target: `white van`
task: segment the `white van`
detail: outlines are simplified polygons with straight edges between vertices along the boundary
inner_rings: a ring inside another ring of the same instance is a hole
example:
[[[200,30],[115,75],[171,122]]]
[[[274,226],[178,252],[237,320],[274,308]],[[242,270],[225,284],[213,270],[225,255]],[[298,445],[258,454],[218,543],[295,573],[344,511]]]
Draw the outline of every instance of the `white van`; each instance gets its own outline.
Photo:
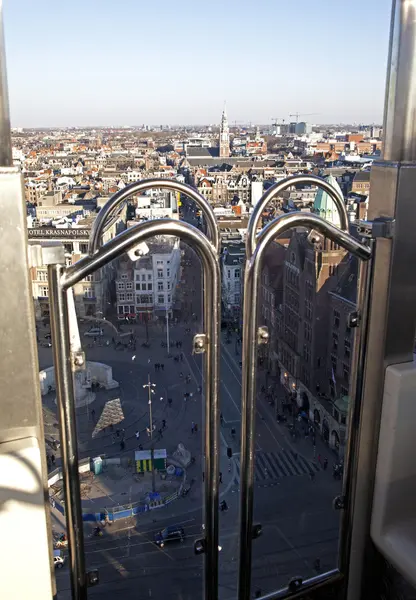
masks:
[[[103,329],[99,328],[92,328],[90,329],[84,333],[84,336],[95,337],[102,336],[103,334]]]

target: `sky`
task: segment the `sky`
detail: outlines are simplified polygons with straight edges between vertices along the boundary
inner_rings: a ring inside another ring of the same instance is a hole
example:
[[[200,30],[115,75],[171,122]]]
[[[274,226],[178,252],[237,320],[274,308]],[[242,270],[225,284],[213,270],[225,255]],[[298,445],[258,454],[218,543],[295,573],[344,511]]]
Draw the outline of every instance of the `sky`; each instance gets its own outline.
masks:
[[[99,0],[5,0],[4,18],[11,117],[13,127],[93,126],[108,125],[214,124],[219,122],[225,100],[230,122],[268,124],[273,118],[293,120],[289,113],[301,113],[299,119],[315,123],[382,123],[391,4],[391,0]]]

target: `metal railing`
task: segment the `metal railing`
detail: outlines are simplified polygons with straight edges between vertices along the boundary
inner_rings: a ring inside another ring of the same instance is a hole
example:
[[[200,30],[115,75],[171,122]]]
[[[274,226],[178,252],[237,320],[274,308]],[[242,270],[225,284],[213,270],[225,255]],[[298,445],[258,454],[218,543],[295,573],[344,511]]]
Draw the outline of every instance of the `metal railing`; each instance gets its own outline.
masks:
[[[215,600],[218,594],[218,493],[219,471],[219,413],[218,394],[219,380],[220,310],[221,291],[218,249],[219,239],[214,213],[208,203],[188,186],[165,180],[153,180],[133,184],[110,199],[99,215],[91,237],[90,254],[68,268],[64,266],[63,248],[59,247],[49,260],[48,275],[51,303],[51,325],[60,427],[71,575],[71,582],[74,600],[84,600],[87,596],[87,581],[83,545],[83,528],[78,467],[78,455],[73,376],[73,371],[82,366],[83,357],[71,352],[68,307],[71,287],[98,269],[152,237],[159,235],[176,236],[188,243],[198,254],[202,262],[204,283],[203,313],[205,332],[196,335],[194,339],[194,349],[205,356],[205,402],[206,426],[204,434],[205,470],[205,538],[202,543],[205,556],[205,594],[207,598]],[[206,217],[212,242],[195,227],[174,219],[162,219],[136,224],[101,247],[101,234],[105,229],[107,220],[121,202],[133,193],[152,187],[162,187],[186,194],[196,201]]]
[[[265,327],[257,326],[259,315],[258,295],[264,256],[271,243],[285,232],[293,228],[307,228],[331,240],[364,262],[371,258],[371,249],[349,234],[344,203],[340,201],[338,193],[327,182],[315,177],[296,176],[286,179],[267,191],[259,201],[249,223],[246,252],[247,260],[245,270],[243,316],[242,369],[242,404],[241,449],[240,545],[238,599],[249,600],[251,596],[251,566],[253,531],[253,520],[255,437],[256,361],[258,346],[268,341],[268,333]],[[294,183],[304,182],[305,178],[323,189],[336,201],[339,211],[342,230],[316,215],[304,212],[289,213],[278,217],[266,225],[260,233],[256,235],[258,223],[265,206],[274,196]],[[300,583],[301,590],[340,576],[340,570],[336,569]],[[288,588],[268,595],[267,598],[282,598],[293,594],[294,589]],[[362,373],[366,353],[359,354],[361,364],[356,368]],[[359,300],[366,305],[368,295],[360,294]],[[341,545],[346,543],[347,536],[342,536]],[[354,356],[358,359],[357,352]]]

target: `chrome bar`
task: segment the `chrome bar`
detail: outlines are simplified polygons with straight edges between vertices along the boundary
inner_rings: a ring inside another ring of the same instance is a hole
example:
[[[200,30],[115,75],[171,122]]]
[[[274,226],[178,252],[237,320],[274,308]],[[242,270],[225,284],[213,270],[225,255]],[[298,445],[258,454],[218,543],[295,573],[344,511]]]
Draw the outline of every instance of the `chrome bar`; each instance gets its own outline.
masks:
[[[384,161],[397,162],[402,161],[414,162],[416,154],[416,122],[415,118],[416,110],[416,6],[414,2],[407,0],[398,0],[393,2],[392,10],[388,64],[384,113],[384,126],[383,157]]]
[[[375,262],[376,244],[374,240],[369,240],[369,248],[371,252],[371,260],[360,262],[358,281],[357,310],[359,324],[355,331],[352,360],[351,365],[350,398],[347,424],[348,432],[344,462],[345,466],[342,493],[344,500],[345,509],[342,514],[339,544],[339,569],[346,577],[348,573],[351,545],[352,518],[354,514],[353,497],[354,483],[356,479],[357,462],[353,459],[358,455],[359,439],[359,427],[363,396],[364,374],[368,355],[367,350],[367,342],[370,313],[370,303],[372,295],[372,285],[374,276],[373,269]]]
[[[314,591],[323,586],[328,586],[341,581],[345,577],[336,569],[320,574],[306,580],[302,581],[298,591],[294,591],[295,587],[288,586],[275,592],[272,592],[260,597],[260,600],[277,600],[287,598],[295,599],[297,598],[305,600],[306,596],[305,595],[313,588]]]
[[[10,118],[8,92],[6,66],[6,58],[4,38],[3,15],[3,5],[0,3],[0,167],[9,167],[13,165],[11,135]]]
[[[239,581],[238,600],[249,600],[251,585],[251,564],[252,542],[254,465],[255,423],[256,369],[258,303],[258,286],[261,280],[261,271],[264,254],[272,241],[289,229],[297,227],[304,227],[316,230],[362,260],[369,260],[372,251],[349,234],[332,225],[320,217],[309,213],[296,212],[283,215],[275,219],[264,228],[258,237],[254,253],[246,262],[243,313],[243,333],[242,356],[243,360],[242,377],[242,418],[241,433],[240,538]]]
[[[208,230],[208,235],[217,252],[219,252],[220,244],[219,233],[214,212],[207,200],[193,188],[185,184],[173,180],[153,178],[132,183],[113,195],[99,212],[91,231],[89,242],[89,253],[91,257],[98,249],[101,245],[101,238],[106,226],[109,216],[113,214],[117,207],[133,195],[154,188],[178,192],[183,194],[194,200],[201,210],[207,222]]]
[[[65,269],[63,265],[51,263],[48,267],[48,274],[51,309],[51,328],[55,375],[61,446],[66,513],[72,596],[74,600],[85,600],[87,596],[87,583],[85,566],[83,526],[78,465],[79,465],[73,379],[70,356],[70,343],[67,292],[62,283],[62,279]]]
[[[328,193],[336,204],[339,214],[341,230],[348,232],[348,217],[343,197],[338,191],[325,180],[319,177],[312,175],[296,175],[285,178],[273,185],[265,192],[256,205],[251,215],[248,227],[247,246],[247,258],[250,259],[254,252],[256,241],[257,229],[261,220],[261,216],[266,206],[273,198],[286,189],[296,184],[301,184],[314,185],[322,189]]]
[[[55,277],[60,274],[58,289],[63,292],[88,275],[151,237],[158,235],[177,236],[195,248],[202,262],[204,274],[204,293],[203,304],[204,324],[208,341],[205,353],[205,412],[206,416],[205,441],[205,540],[205,591],[207,600],[215,600],[218,596],[218,497],[219,475],[219,374],[220,312],[221,290],[220,267],[216,248],[198,229],[186,223],[172,219],[162,219],[138,224],[120,234],[97,250],[93,256],[88,256],[66,269],[51,269],[51,276]],[[51,304],[53,308],[54,336],[60,334],[60,338],[54,337],[54,345],[59,351],[54,360],[66,367],[57,367],[57,393],[61,403],[63,399],[68,409],[73,405],[73,390],[68,381],[70,366],[68,319],[67,315],[63,319],[62,312],[68,308],[58,303],[57,296],[55,292],[51,296]],[[67,508],[76,520],[80,506],[78,472],[67,481]],[[72,458],[69,451],[76,439],[75,429],[69,430],[70,425],[67,413],[62,413],[68,435],[62,437],[64,471]]]

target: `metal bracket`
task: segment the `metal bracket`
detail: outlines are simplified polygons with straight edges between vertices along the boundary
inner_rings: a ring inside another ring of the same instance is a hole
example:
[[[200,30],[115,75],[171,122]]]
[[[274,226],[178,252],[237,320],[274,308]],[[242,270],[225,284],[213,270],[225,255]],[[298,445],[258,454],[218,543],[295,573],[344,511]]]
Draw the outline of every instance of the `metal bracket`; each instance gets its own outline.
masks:
[[[140,258],[148,254],[149,253],[149,249],[148,245],[144,242],[142,242],[130,249],[127,253],[127,254],[131,261],[136,261]]]
[[[203,554],[205,553],[206,547],[206,540],[205,538],[201,538],[194,541],[194,552],[196,555]]]
[[[390,239],[394,236],[395,228],[395,221],[396,220],[382,217],[381,218],[377,218],[372,221],[358,220],[355,222],[358,234],[365,238],[370,239],[383,238]]]
[[[290,593],[294,593],[300,590],[303,584],[303,578],[300,576],[296,576],[291,579],[290,580],[288,584],[288,590]]]
[[[207,343],[207,338],[206,334],[200,333],[201,334],[196,334],[193,339],[193,354],[201,354],[205,352]]]
[[[323,239],[323,237],[320,233],[315,230],[311,230],[308,235],[307,239],[312,245],[317,246],[322,243]]]
[[[336,510],[343,510],[345,507],[345,496],[339,495],[340,496],[336,496],[333,501],[333,508]]]
[[[252,538],[253,540],[261,536],[263,531],[262,530],[262,525],[260,524],[254,524],[252,527]]]
[[[257,344],[260,345],[264,345],[268,343],[269,341],[269,332],[267,326],[261,326],[258,328],[257,337]]]
[[[71,353],[71,360],[72,368],[73,372],[78,371],[85,370],[86,365],[85,358],[85,353],[82,351],[77,350]]]
[[[347,318],[347,326],[350,328],[355,328],[359,326],[361,320],[361,316],[359,312],[360,311],[354,311],[350,313],[349,314]]]

